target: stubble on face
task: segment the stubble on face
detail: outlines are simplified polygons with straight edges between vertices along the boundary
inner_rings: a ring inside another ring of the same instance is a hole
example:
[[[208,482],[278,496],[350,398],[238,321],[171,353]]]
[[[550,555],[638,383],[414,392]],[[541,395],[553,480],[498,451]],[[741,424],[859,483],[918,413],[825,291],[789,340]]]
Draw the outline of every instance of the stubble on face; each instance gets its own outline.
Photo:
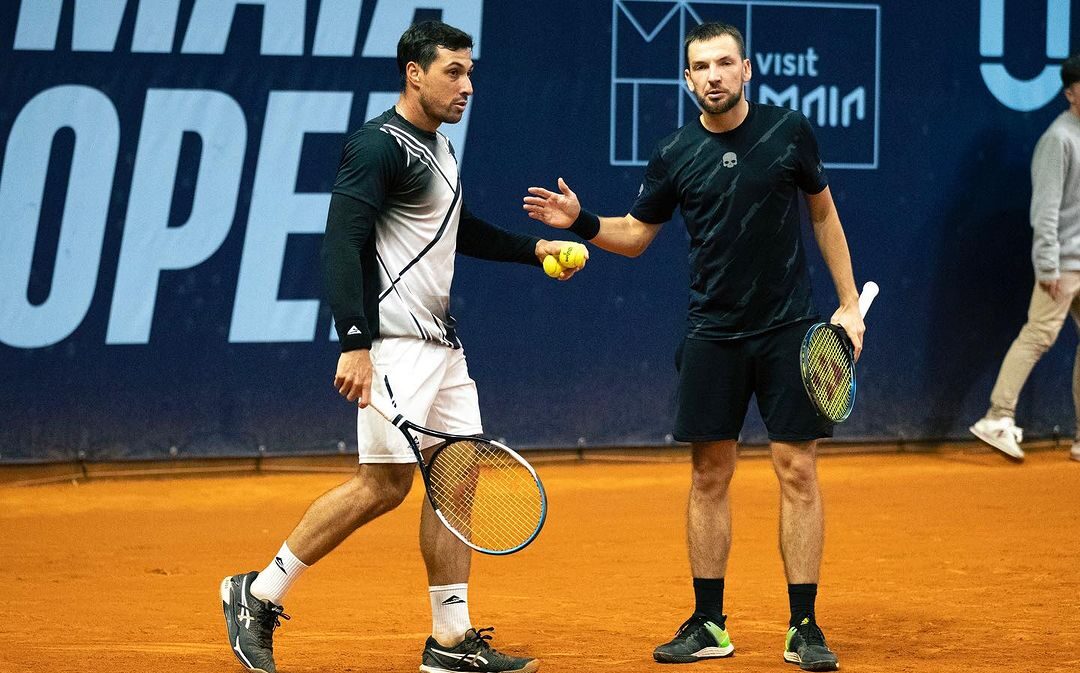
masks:
[[[705,114],[719,116],[731,111],[744,100],[744,84],[749,78],[744,56],[737,42],[730,36],[725,35],[690,44],[687,55],[688,66],[686,72],[687,83],[699,106]]]
[[[461,120],[472,92],[472,88],[468,81],[472,71],[471,50],[452,51],[439,46],[438,56],[425,73],[427,85],[420,88],[418,101],[425,115],[442,123],[454,124]]]
[[[448,103],[438,101],[425,92],[421,92],[419,98],[420,104],[426,115],[431,118],[436,119],[441,123],[447,123],[451,124],[458,123],[463,117],[464,110],[458,106],[452,101]]]
[[[731,110],[740,103],[743,97],[743,88],[740,86],[736,92],[729,95],[725,98],[715,102],[709,100],[703,92],[694,91],[695,97],[702,110],[708,114],[717,115],[724,114]]]

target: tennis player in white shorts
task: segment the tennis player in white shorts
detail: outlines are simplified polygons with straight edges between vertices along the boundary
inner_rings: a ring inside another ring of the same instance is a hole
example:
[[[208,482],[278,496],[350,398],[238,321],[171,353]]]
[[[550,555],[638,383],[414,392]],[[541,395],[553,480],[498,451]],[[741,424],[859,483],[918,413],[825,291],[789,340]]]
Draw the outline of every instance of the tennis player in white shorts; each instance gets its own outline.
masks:
[[[371,386],[379,386],[397,409],[411,421],[437,431],[461,435],[478,435],[483,432],[476,385],[470,377],[463,348],[454,349],[429,341],[403,337],[378,339],[372,344],[371,355],[375,376]],[[370,406],[357,411],[357,437],[360,463],[416,463],[415,456],[402,433]],[[424,451],[439,442],[436,438],[420,435],[421,447]]]

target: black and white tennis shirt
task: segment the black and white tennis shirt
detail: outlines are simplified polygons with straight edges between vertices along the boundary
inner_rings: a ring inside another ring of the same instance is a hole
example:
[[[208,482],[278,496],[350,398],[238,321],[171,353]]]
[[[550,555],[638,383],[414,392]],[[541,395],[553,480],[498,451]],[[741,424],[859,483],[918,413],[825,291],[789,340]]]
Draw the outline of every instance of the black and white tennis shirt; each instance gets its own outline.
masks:
[[[537,238],[505,231],[473,216],[465,205],[455,152],[446,136],[418,129],[392,108],[368,122],[346,140],[333,192],[323,248],[324,280],[343,351],[369,347],[372,339],[382,337],[414,337],[456,348],[460,347],[449,307],[456,252],[483,259],[539,265],[534,253]]]

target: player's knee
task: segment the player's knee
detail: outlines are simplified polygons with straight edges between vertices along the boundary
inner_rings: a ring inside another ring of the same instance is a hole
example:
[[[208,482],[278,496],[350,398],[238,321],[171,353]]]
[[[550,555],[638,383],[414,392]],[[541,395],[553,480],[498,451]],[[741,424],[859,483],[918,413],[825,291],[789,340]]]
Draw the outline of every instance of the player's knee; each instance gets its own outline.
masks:
[[[818,487],[815,462],[809,458],[799,458],[777,466],[777,474],[781,488],[786,496],[805,501],[812,500],[817,497]]]
[[[388,478],[383,482],[381,492],[381,501],[386,510],[394,509],[402,503],[410,492],[413,479],[413,466],[409,465],[407,470],[403,469],[390,472]]]
[[[695,460],[692,469],[692,488],[699,493],[720,496],[725,492],[732,478],[734,470],[734,465],[721,461]]]
[[[351,487],[359,509],[362,504],[373,507],[377,514],[385,513],[395,508],[402,503],[410,491],[415,467],[410,465],[364,465],[352,480]]]

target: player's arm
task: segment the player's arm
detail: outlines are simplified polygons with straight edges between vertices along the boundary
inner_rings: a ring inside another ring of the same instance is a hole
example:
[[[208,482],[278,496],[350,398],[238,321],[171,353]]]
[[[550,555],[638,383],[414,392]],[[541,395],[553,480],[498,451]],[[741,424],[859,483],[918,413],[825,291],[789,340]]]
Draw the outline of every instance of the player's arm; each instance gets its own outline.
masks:
[[[850,254],[845,234],[830,191],[827,186],[818,193],[805,196],[816,241],[832,277],[840,305],[831,318],[831,322],[841,325],[847,333],[854,347],[856,360],[861,352],[865,327],[858,305],[859,294],[854,280]]]
[[[559,193],[538,187],[529,187],[530,196],[525,197],[523,207],[530,217],[555,228],[567,229],[604,250],[629,257],[638,257],[652,242],[663,225],[643,222],[632,215],[599,217],[582,209],[578,197],[560,177],[558,183]]]
[[[1057,300],[1060,271],[1059,217],[1065,179],[1066,162],[1063,143],[1058,139],[1048,135],[1039,140],[1035,150],[1031,170],[1033,191],[1030,209],[1030,219],[1033,230],[1032,258],[1036,279],[1040,287]]]
[[[350,402],[360,400],[362,407],[369,401],[372,376],[370,353],[372,335],[364,308],[364,277],[361,252],[367,244],[374,226],[377,211],[368,204],[343,194],[332,193],[322,251],[323,281],[333,315],[341,349],[333,385]]]
[[[473,214],[464,202],[462,204],[457,239],[457,251],[467,256],[492,261],[513,262],[536,266],[541,265],[535,254],[535,248],[540,239],[534,236],[530,236],[509,231],[489,223]]]
[[[540,267],[544,258],[550,255],[558,258],[560,251],[571,241],[551,241],[508,231],[489,223],[474,215],[463,202],[457,239],[457,251],[465,255],[483,260],[514,262]],[[559,280],[567,280],[585,265],[565,268]],[[585,256],[587,261],[588,255],[587,250]]]
[[[401,159],[399,149],[385,133],[361,131],[346,142],[331,198],[322,250],[323,281],[339,338],[341,350],[334,378],[334,386],[343,397],[364,407],[369,403],[373,374],[370,353],[373,336],[371,324],[377,322],[377,316],[366,315],[365,298],[378,293],[378,270],[371,265],[374,226],[385,196],[400,175]],[[377,301],[370,302],[377,309]]]

